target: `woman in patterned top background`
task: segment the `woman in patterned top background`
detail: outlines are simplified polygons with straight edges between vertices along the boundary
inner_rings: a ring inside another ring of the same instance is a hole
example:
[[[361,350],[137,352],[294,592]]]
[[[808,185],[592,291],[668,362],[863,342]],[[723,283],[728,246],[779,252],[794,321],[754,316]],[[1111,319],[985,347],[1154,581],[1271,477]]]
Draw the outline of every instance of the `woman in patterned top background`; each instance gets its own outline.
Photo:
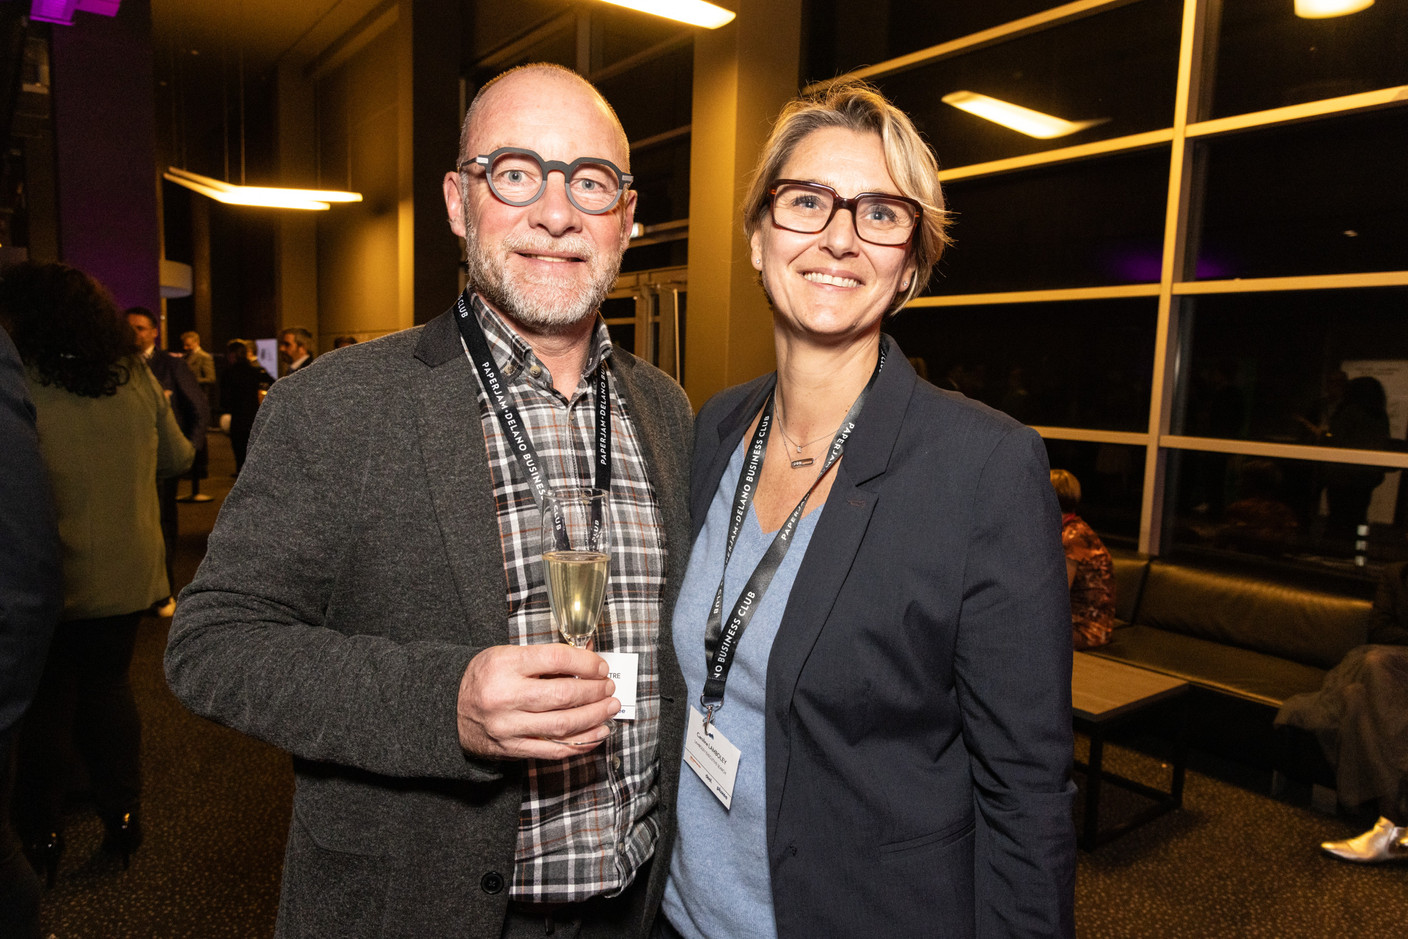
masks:
[[[1062,543],[1065,555],[1072,617],[1072,636],[1074,649],[1089,649],[1109,642],[1115,615],[1115,586],[1112,558],[1099,537],[1075,511],[1081,499],[1081,487],[1075,476],[1064,469],[1051,469],[1050,476],[1062,513]]]

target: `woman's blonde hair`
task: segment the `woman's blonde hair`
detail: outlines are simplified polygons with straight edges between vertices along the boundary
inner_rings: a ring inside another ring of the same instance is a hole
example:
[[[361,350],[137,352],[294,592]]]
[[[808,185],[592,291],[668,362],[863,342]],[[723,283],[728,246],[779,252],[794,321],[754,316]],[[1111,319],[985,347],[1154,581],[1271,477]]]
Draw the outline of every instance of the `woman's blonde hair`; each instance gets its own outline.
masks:
[[[745,197],[743,219],[745,233],[750,239],[767,218],[770,186],[803,139],[816,130],[838,126],[859,133],[876,133],[880,138],[888,172],[899,188],[899,193],[919,202],[923,208],[920,228],[909,245],[916,272],[907,289],[898,293],[890,310],[891,314],[922,292],[934,266],[951,240],[948,234],[949,217],[945,208],[935,156],[909,118],[872,85],[857,79],[836,79],[787,103],[776,119]]]

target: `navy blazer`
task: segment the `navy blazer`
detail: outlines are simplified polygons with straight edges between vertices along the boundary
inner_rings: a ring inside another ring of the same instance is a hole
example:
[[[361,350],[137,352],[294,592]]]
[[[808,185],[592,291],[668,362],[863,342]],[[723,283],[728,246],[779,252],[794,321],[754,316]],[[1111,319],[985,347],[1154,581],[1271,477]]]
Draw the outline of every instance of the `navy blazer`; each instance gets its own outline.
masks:
[[[890,354],[859,418],[794,584],[768,663],[765,718],[767,838],[778,937],[853,936],[1073,936],[1075,835],[1072,817],[1069,605],[1057,507],[1042,441],[1036,433],[988,407],[922,382],[891,339]],[[770,375],[721,393],[703,407],[697,422],[691,505],[696,536],[730,457],[776,380]]]
[[[37,434],[35,409],[27,390],[25,369],[9,334],[0,327],[0,456],[0,783],[5,777],[11,737],[31,700],[40,679],[53,630],[60,617],[63,599],[61,546],[48,474],[43,462]]]

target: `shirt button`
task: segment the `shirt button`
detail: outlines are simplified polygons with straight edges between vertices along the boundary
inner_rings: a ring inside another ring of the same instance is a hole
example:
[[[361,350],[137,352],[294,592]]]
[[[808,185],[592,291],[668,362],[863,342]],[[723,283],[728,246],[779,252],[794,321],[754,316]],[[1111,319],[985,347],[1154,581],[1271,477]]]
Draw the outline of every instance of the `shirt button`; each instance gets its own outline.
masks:
[[[535,378],[540,377],[543,371],[540,365],[534,364],[528,370],[530,375]]]
[[[613,756],[611,760],[613,768],[619,771],[622,766],[622,760],[620,756]]]

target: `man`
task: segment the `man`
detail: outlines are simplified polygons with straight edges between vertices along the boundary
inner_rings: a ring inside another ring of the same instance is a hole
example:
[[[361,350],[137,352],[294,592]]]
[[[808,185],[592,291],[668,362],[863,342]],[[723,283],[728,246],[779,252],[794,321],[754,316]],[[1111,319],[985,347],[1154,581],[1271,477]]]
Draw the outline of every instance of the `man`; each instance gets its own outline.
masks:
[[[190,441],[196,452],[191,473],[204,475],[208,460],[206,445],[206,429],[210,418],[206,398],[195,377],[180,355],[157,348],[160,331],[158,317],[146,307],[136,306],[126,309],[126,319],[136,333],[141,354],[164,390],[183,435]],[[174,568],[174,554],[179,531],[177,507],[178,477],[157,480],[168,581],[175,589]],[[174,596],[153,608],[152,612],[161,617],[171,616],[175,608]]]
[[[9,333],[0,325],[0,440],[5,442],[0,448],[0,805],[5,808],[0,814],[0,923],[8,924],[0,933],[25,939],[39,937],[39,882],[10,825],[11,753],[18,725],[35,693],[62,605],[60,542],[48,477],[39,449],[35,412],[26,387],[24,367]]]
[[[213,418],[215,407],[216,369],[213,356],[201,348],[199,334],[194,331],[186,331],[181,336],[184,351],[184,361],[195,378],[207,404],[207,425]],[[185,502],[208,502],[212,500],[211,496],[199,493],[200,481],[208,475],[208,450],[203,448],[198,451],[197,458],[190,471],[191,493],[177,500]]]
[[[260,408],[248,459],[211,536],[208,554],[174,622],[166,659],[172,689],[194,710],[287,749],[294,754],[297,789],[285,865],[279,936],[644,936],[664,886],[683,725],[683,684],[669,635],[669,615],[689,550],[687,480],[692,414],[678,384],[611,344],[597,308],[614,282],[634,217],[626,138],[607,102],[581,78],[554,65],[510,70],[480,90],[465,118],[457,169],[442,184],[451,230],[465,239],[469,287],[452,308],[423,327],[354,345],[275,385]],[[596,653],[554,641],[539,558],[539,486],[609,487],[614,534],[611,575],[595,649],[614,655],[616,682]],[[293,520],[272,535],[270,519]]]
[[[213,355],[202,348],[199,334],[194,331],[187,331],[181,335],[185,361],[206,396],[209,412],[212,416],[216,414],[216,399],[217,369]]]
[[[281,355],[288,363],[286,375],[299,371],[313,361],[311,349],[313,341],[311,332],[305,328],[296,326],[285,329],[279,335],[278,349]]]

